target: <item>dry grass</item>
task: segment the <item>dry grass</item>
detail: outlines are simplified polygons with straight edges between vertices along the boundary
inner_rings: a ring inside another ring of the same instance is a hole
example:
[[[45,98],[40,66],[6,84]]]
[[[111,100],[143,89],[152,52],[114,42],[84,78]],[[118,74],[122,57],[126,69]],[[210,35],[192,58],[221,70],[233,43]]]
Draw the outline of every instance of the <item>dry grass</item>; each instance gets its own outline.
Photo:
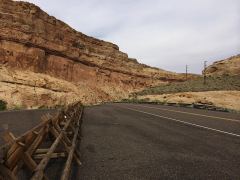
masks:
[[[153,95],[166,94],[184,92],[199,92],[210,91],[231,90],[235,90],[240,91],[240,75],[235,75],[237,76],[229,76],[213,77],[209,77],[207,78],[207,82],[205,85],[203,82],[203,78],[201,77],[191,80],[184,82],[175,83],[171,83],[164,85],[159,86],[146,89],[140,92],[135,93],[135,95],[141,95],[139,96],[146,95]]]

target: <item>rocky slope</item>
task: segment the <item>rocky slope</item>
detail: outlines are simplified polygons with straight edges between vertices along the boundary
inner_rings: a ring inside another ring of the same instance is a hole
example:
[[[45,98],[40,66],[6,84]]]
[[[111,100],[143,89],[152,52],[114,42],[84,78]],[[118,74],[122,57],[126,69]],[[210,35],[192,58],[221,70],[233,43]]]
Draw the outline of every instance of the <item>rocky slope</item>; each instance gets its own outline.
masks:
[[[239,55],[233,56],[224,60],[219,61],[215,62],[206,69],[206,74],[209,75],[217,76],[226,75],[231,75],[229,76],[236,75],[240,75],[240,53]]]
[[[66,84],[61,91],[65,91],[64,87],[66,86],[83,89],[78,91],[80,98],[85,102],[93,102],[120,99],[127,96],[131,92],[171,81],[182,81],[185,76],[178,74],[151,67],[138,63],[137,60],[129,58],[127,54],[120,51],[118,46],[114,44],[93,38],[76,31],[66,24],[49,15],[36,6],[30,3],[7,0],[0,0],[0,66],[7,71],[19,70],[18,73],[22,73],[22,80],[28,83],[24,84],[32,88],[31,82],[41,80],[44,75],[54,79],[51,81],[60,81]],[[1,76],[1,88],[7,90],[12,84],[8,81],[6,76]],[[84,94],[88,94],[87,97],[97,97],[84,100]],[[22,86],[23,85],[17,81],[14,86]],[[92,89],[88,93],[87,89]],[[71,90],[72,94],[76,90]],[[79,85],[84,85],[86,89],[81,86]],[[1,69],[1,75],[4,73]]]

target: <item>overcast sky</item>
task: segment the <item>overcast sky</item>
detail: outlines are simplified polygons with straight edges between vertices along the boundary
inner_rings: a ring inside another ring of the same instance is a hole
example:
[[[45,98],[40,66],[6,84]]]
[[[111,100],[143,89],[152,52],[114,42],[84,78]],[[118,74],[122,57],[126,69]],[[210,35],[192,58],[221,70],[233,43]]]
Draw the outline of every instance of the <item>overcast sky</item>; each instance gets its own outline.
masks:
[[[138,59],[139,62],[164,69],[179,72],[184,72],[186,63],[189,65],[189,71],[195,73],[200,73],[202,69],[204,60],[207,60],[210,65],[214,60],[219,60],[233,55],[240,54],[240,0],[135,0],[71,0],[26,0],[39,6],[48,13],[65,22],[77,30],[91,36],[115,43],[125,52],[131,57]]]

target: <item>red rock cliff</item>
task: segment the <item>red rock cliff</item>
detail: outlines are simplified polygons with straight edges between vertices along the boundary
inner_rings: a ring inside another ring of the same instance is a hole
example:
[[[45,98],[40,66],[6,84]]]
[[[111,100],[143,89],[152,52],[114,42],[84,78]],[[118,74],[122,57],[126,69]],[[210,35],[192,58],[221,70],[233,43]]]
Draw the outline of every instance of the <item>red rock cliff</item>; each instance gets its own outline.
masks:
[[[182,76],[177,74],[154,68],[138,63],[136,60],[129,58],[127,54],[120,51],[118,46],[114,44],[93,38],[76,31],[66,24],[49,15],[36,6],[30,3],[7,0],[0,0],[0,64],[9,67],[23,71],[30,71],[45,74],[75,83],[84,83],[99,90],[103,91],[110,96],[120,92],[128,93],[146,87],[169,81],[177,81],[182,80]]]

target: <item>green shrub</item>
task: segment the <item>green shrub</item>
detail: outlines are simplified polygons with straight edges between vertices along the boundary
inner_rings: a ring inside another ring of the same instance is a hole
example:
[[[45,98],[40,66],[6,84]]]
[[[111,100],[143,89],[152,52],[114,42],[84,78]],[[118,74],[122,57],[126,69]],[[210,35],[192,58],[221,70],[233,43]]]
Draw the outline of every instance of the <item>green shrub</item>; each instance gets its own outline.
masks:
[[[7,102],[6,102],[2,100],[0,100],[0,111],[8,109],[7,108]]]
[[[14,105],[13,110],[20,110],[24,109],[23,106],[18,104],[19,105]]]

